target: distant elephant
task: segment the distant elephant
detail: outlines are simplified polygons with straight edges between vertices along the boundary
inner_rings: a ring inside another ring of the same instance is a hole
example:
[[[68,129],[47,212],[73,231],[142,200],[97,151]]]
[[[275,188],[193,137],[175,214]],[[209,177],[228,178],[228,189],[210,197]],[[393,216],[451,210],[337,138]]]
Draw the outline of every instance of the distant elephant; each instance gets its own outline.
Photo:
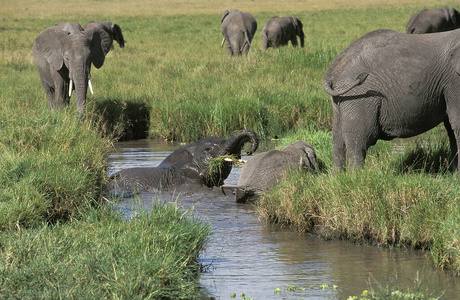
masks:
[[[300,40],[301,47],[304,47],[304,41],[305,35],[303,31],[303,24],[299,19],[295,17],[286,16],[281,18],[277,17],[272,17],[264,26],[262,30],[262,44],[264,51],[269,47],[277,48],[276,47],[288,45],[288,42],[291,41],[291,43],[294,47],[298,46],[297,36],[299,36]]]
[[[431,34],[406,34],[390,30],[377,30],[369,33],[355,41],[336,57],[324,75],[323,84],[324,90],[332,96],[333,118],[333,147],[335,171],[345,170],[345,161],[346,157],[351,169],[359,169],[364,165],[367,149],[379,140],[391,140],[395,138],[408,138],[425,132],[444,122],[450,142],[452,160],[458,167],[457,158],[454,162],[460,142],[460,30]]]
[[[281,150],[273,150],[257,154],[246,162],[242,167],[237,185],[223,185],[222,188],[234,188],[237,202],[241,203],[256,199],[262,193],[274,187],[282,178],[285,173],[292,170],[312,171],[316,171],[316,153],[312,146],[303,141],[298,141],[287,146]]]
[[[439,8],[431,9],[425,9],[414,14],[410,18],[406,26],[406,33],[411,34],[419,34],[441,32],[448,31],[460,28],[460,15],[458,11],[452,8],[444,7]]]
[[[158,167],[132,168],[122,170],[113,176],[113,180],[109,185],[109,194],[123,195],[138,191],[164,191],[184,184],[188,184],[194,186],[204,186],[208,187],[221,186],[230,173],[232,168],[232,161],[222,160],[216,165],[212,164],[211,160],[227,155],[232,155],[237,159],[241,159],[241,151],[245,143],[249,142],[251,146],[247,153],[249,155],[254,153],[258,147],[259,141],[257,134],[251,130],[241,130],[226,140],[219,137],[209,137],[203,138],[193,143],[181,147],[177,149],[162,161]]]
[[[89,23],[85,25],[86,30],[77,23],[69,22],[62,22],[43,31],[37,36],[34,42],[32,50],[34,61],[39,73],[41,81],[47,97],[50,108],[62,108],[68,105],[70,101],[71,93],[75,86],[76,94],[76,103],[78,114],[82,120],[85,114],[86,98],[88,85],[92,89],[90,80],[91,76],[90,71],[92,63],[96,68],[100,68],[103,64],[107,53],[112,45],[112,39],[116,39],[120,45],[120,47],[124,47],[124,40],[119,26],[108,22]]]
[[[225,10],[222,16],[221,23],[222,33],[224,37],[222,45],[227,41],[227,53],[231,56],[247,55],[251,46],[251,42],[257,29],[257,23],[255,19],[251,14],[234,9],[229,11]]]

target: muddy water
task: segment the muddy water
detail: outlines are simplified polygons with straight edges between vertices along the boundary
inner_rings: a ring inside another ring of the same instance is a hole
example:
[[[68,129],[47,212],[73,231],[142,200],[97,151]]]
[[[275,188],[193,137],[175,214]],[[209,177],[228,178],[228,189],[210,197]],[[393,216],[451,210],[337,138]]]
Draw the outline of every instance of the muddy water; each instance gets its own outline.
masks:
[[[289,229],[268,224],[259,219],[251,205],[236,204],[231,194],[224,195],[217,189],[208,190],[198,193],[170,193],[159,195],[146,193],[138,196],[140,200],[126,199],[119,203],[119,207],[129,215],[135,202],[139,202],[147,208],[154,201],[176,201],[185,208],[192,208],[196,217],[212,225],[213,234],[200,259],[206,267],[201,277],[201,285],[216,299],[231,299],[231,294],[235,293],[237,299],[242,299],[240,293],[254,299],[345,299],[353,295],[359,295],[366,289],[393,286],[404,291],[408,289],[414,291],[417,285],[428,295],[437,296],[443,295],[442,299],[460,299],[460,280],[449,272],[439,271],[433,267],[429,253],[405,249],[391,249],[372,246],[351,244],[344,241],[327,241],[311,235],[300,235]],[[110,157],[110,173],[124,168],[146,166],[156,166],[171,152],[178,148],[181,144],[147,141],[136,141],[116,144],[116,150]],[[237,184],[239,170],[234,168],[226,183]],[[269,143],[264,145],[257,151],[266,151],[275,146]],[[282,293],[275,293],[275,288],[280,288]]]

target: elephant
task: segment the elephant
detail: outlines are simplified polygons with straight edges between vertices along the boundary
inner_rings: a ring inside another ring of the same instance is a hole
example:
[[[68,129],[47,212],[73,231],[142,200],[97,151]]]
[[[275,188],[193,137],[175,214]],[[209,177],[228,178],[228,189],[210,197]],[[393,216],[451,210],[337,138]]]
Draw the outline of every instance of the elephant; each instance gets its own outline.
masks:
[[[441,32],[448,31],[460,28],[460,17],[459,13],[456,9],[445,7],[430,9],[425,9],[414,14],[410,18],[406,26],[405,32],[409,34],[419,34]]]
[[[221,27],[224,38],[222,42],[222,47],[227,40],[227,52],[229,56],[234,56],[247,55],[251,46],[251,42],[257,29],[257,23],[255,19],[251,14],[234,9],[230,10],[225,10],[222,16],[221,23]]]
[[[237,159],[241,159],[241,151],[245,143],[249,142],[251,146],[246,152],[249,156],[258,149],[259,139],[256,133],[252,130],[245,129],[237,132],[226,140],[220,137],[205,137],[195,142],[181,147],[175,150],[168,156],[156,167],[141,167],[124,169],[113,175],[112,180],[109,184],[109,194],[118,195],[130,195],[137,192],[148,191],[166,191],[183,185],[190,186],[206,187],[221,186],[230,173],[232,168],[233,160],[229,158],[220,160],[220,158],[230,155]],[[218,161],[217,165],[212,163],[213,160]]]
[[[428,34],[407,34],[385,29],[380,29],[366,34],[352,43],[335,58],[326,71],[323,80],[323,88],[332,97],[333,119],[333,142],[334,172],[346,170],[346,160],[351,170],[360,170],[363,166],[368,148],[379,140],[391,140],[395,138],[406,138],[415,136],[431,129],[443,122],[449,138],[452,164],[459,166],[457,152],[460,140],[460,30]]]
[[[304,48],[304,41],[305,35],[303,31],[303,24],[299,19],[295,17],[286,16],[281,18],[277,17],[272,17],[264,26],[262,30],[262,44],[264,51],[269,47],[277,48],[276,47],[288,45],[288,42],[291,41],[291,43],[294,47],[298,46],[297,36],[299,36],[300,40],[301,47]]]
[[[121,48],[125,43],[120,27],[116,24],[105,21],[103,22],[91,22],[82,27],[77,23],[71,22],[61,22],[42,31],[34,41],[32,49],[33,58],[48,100],[49,107],[59,109],[69,105],[72,90],[75,89],[77,111],[80,119],[84,119],[85,114],[87,91],[88,85],[92,93],[91,78],[91,62],[97,69],[103,66],[105,57],[112,46],[112,40],[116,39]]]
[[[279,150],[273,150],[256,154],[243,165],[237,185],[223,185],[222,188],[233,188],[237,203],[245,203],[257,199],[262,193],[274,187],[282,178],[285,173],[291,170],[298,170],[314,172],[317,168],[316,153],[313,147],[304,141],[297,141]]]

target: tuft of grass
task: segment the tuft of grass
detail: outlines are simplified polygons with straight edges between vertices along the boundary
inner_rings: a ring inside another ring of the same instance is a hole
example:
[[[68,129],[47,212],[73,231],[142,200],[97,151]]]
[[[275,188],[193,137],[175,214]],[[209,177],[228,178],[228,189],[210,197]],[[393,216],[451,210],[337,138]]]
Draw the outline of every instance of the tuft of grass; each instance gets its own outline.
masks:
[[[197,278],[201,267],[197,260],[198,255],[205,245],[210,232],[210,226],[191,217],[191,211],[184,211],[174,204],[163,204],[155,203],[149,212],[141,210],[130,220],[124,219],[122,215],[110,209],[90,209],[79,218],[65,224],[46,225],[32,230],[11,230],[0,235],[0,297],[21,299],[30,298],[73,298],[78,294],[78,298],[159,299],[198,299],[203,296]]]

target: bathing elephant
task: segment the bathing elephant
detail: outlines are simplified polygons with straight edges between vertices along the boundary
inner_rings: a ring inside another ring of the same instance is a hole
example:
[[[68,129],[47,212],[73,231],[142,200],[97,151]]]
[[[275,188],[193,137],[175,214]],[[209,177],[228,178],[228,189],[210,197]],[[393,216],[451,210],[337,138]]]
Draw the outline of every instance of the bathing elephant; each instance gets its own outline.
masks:
[[[69,104],[71,95],[71,91],[75,88],[76,94],[76,103],[78,114],[82,120],[85,114],[87,87],[92,89],[90,80],[91,76],[90,72],[92,63],[96,68],[100,68],[104,63],[105,57],[107,53],[112,45],[112,39],[115,38],[123,48],[124,42],[122,33],[118,25],[107,22],[99,22],[100,26],[88,25],[87,31],[77,23],[69,22],[62,22],[43,31],[37,36],[34,42],[32,50],[34,61],[39,73],[42,85],[44,87],[50,108],[63,108]],[[116,32],[106,32],[105,29],[116,28]]]
[[[256,154],[243,165],[237,185],[223,185],[223,188],[235,188],[236,201],[240,203],[255,199],[262,193],[275,186],[282,178],[283,174],[291,170],[316,171],[316,153],[312,146],[303,141],[297,141],[279,150],[273,150]]]
[[[406,33],[411,34],[417,34],[432,33],[439,32],[448,31],[460,28],[460,14],[456,9],[445,7],[440,8],[430,9],[425,9],[414,14],[410,18],[406,26]]]
[[[346,170],[346,159],[351,169],[359,169],[364,165],[367,149],[379,140],[391,140],[395,138],[407,138],[426,132],[443,122],[448,134],[453,162],[458,166],[456,156],[460,141],[460,30],[429,34],[406,34],[390,30],[376,30],[361,37],[350,45],[332,61],[323,78],[323,88],[332,96],[333,118],[333,141],[334,171]]]
[[[305,35],[303,31],[303,24],[299,19],[295,17],[286,16],[281,18],[279,17],[272,17],[264,26],[262,30],[262,46],[265,51],[269,46],[274,48],[287,45],[290,40],[293,47],[298,47],[297,35],[300,39],[301,47],[304,47],[304,41]]]
[[[219,137],[205,137],[193,143],[178,148],[162,161],[158,167],[132,168],[122,170],[113,176],[113,180],[109,185],[109,193],[117,195],[129,194],[138,191],[164,191],[185,184],[196,186],[204,186],[208,187],[221,186],[230,173],[232,168],[232,161],[222,160],[217,164],[213,164],[211,160],[227,155],[231,155],[238,159],[241,159],[241,151],[245,143],[251,143],[250,149],[246,151],[248,155],[253,154],[257,149],[259,142],[257,134],[251,130],[241,130],[226,140]]]
[[[247,55],[251,46],[251,42],[257,29],[257,23],[255,19],[251,14],[234,9],[229,11],[225,10],[222,16],[221,23],[221,27],[224,38],[222,42],[222,47],[226,40],[227,42],[227,53],[231,56]]]

